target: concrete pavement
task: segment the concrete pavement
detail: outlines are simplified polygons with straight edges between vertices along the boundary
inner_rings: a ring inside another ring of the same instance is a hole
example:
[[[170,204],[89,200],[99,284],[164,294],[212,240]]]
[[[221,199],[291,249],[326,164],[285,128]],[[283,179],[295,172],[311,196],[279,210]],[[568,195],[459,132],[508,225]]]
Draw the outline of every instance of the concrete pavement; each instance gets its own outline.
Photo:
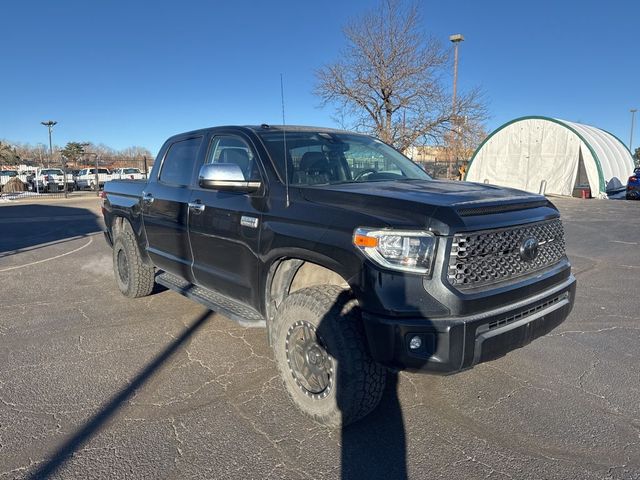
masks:
[[[289,402],[281,385],[263,329],[245,329],[169,290],[133,301],[120,295],[113,279],[110,250],[102,238],[97,198],[1,205],[0,215],[0,479],[23,478],[36,474],[53,478],[183,478],[248,479],[425,478],[640,479],[640,317],[638,299],[640,273],[639,202],[557,199],[563,215],[568,249],[579,283],[575,309],[569,319],[554,332],[503,358],[449,378],[401,373],[374,415],[343,431],[329,430],[308,420]]]

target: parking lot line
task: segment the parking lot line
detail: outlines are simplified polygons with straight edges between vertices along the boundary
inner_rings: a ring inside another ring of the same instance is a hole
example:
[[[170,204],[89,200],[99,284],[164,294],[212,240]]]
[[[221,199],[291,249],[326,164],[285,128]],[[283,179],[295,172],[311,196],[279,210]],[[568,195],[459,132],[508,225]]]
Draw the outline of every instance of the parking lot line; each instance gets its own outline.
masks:
[[[93,240],[93,236],[89,236],[89,241],[85,244],[80,247],[68,252],[51,257],[36,261],[21,265],[14,266],[2,269],[0,269],[0,273],[14,270],[23,268],[34,265],[39,264],[60,258],[77,252],[87,247],[91,244]]]

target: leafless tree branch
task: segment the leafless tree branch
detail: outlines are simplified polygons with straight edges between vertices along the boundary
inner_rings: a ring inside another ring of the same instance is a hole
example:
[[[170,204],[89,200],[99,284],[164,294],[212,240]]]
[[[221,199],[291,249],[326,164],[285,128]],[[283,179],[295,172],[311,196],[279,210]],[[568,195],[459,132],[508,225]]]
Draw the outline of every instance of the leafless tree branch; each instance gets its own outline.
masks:
[[[458,95],[454,112],[449,91],[444,84],[445,73],[450,65],[450,55],[436,39],[424,35],[420,29],[420,18],[417,4],[406,5],[402,0],[381,0],[378,8],[347,24],[343,30],[348,44],[339,59],[316,72],[317,82],[315,90],[323,106],[333,105],[343,126],[370,133],[401,150],[420,143],[442,143],[450,132],[465,137],[467,130],[482,124],[487,117],[486,103],[481,91],[477,89]]]

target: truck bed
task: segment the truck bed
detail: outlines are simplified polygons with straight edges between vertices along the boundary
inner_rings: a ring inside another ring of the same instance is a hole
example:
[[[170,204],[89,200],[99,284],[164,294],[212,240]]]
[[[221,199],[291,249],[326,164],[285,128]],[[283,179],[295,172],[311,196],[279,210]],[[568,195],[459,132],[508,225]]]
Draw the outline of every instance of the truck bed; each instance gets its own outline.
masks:
[[[142,193],[147,183],[146,179],[135,180],[127,179],[121,180],[111,180],[105,183],[105,193],[113,195],[127,197],[135,197],[139,199],[142,197]]]

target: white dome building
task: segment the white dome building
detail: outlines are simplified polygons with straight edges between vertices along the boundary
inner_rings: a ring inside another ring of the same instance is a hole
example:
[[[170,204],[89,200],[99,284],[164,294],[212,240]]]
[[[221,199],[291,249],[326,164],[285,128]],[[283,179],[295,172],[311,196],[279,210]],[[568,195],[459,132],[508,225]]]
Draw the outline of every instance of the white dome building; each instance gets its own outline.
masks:
[[[607,198],[607,194],[623,188],[634,167],[632,155],[625,145],[614,135],[595,127],[557,119],[539,116],[529,116],[513,120],[503,125],[490,134],[477,149],[468,167],[465,180],[515,188],[531,192],[571,196],[576,187],[590,187],[592,196],[598,198]]]

